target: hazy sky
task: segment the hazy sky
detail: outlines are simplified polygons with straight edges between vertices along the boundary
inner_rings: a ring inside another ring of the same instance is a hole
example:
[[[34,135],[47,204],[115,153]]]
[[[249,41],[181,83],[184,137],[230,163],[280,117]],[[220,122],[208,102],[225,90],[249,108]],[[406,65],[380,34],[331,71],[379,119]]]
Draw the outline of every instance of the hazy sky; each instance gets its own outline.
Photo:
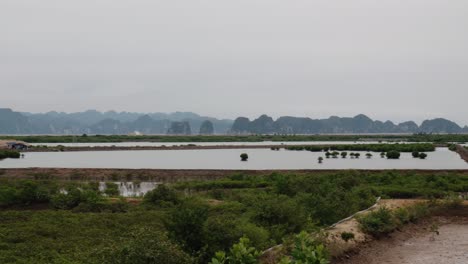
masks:
[[[468,121],[468,0],[462,0],[157,0],[0,0],[0,107],[10,107],[20,111],[80,111],[88,109],[149,112],[193,111],[205,115],[233,118],[240,115],[254,117],[265,112],[275,117],[282,115],[306,116],[317,118],[333,115],[348,116],[364,113],[375,119],[399,121],[410,119],[419,121],[425,118],[446,117],[465,125]]]

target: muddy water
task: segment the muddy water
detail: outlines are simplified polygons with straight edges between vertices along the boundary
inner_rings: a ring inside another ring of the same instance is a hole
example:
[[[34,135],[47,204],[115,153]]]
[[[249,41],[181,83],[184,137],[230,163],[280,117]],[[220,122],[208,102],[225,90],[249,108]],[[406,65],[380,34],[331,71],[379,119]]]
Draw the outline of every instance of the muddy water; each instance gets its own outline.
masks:
[[[429,152],[426,160],[412,158],[411,153],[402,153],[401,158],[397,160],[390,160],[380,157],[379,153],[373,153],[371,160],[365,157],[366,152],[360,152],[362,156],[358,159],[345,158],[325,159],[322,164],[318,164],[318,158],[325,156],[323,152],[293,151],[282,150],[277,152],[269,149],[221,149],[199,150],[173,150],[159,151],[155,150],[129,151],[97,151],[75,152],[48,152],[26,153],[24,158],[18,159],[6,159],[0,162],[0,168],[28,168],[32,167],[47,168],[110,168],[133,169],[205,169],[268,170],[321,169],[441,169],[468,169],[468,163],[461,159],[457,153],[450,151],[446,148],[439,148],[434,152]],[[248,153],[250,159],[246,162],[241,162],[239,157],[241,153]]]

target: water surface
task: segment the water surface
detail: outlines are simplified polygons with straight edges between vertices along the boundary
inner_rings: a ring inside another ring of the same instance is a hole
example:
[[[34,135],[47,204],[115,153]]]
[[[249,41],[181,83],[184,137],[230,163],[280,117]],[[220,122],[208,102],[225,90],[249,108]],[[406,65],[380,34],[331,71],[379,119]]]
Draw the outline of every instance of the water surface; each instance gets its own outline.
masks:
[[[400,160],[390,160],[380,157],[379,153],[373,153],[374,157],[370,159],[365,158],[366,152],[359,152],[362,156],[358,159],[345,158],[327,159],[320,165],[317,160],[320,156],[325,157],[324,152],[292,151],[283,150],[275,151],[267,149],[221,149],[199,150],[162,150],[116,151],[54,152],[37,152],[25,153],[25,157],[20,159],[6,159],[0,162],[0,168],[26,168],[31,167],[54,168],[110,168],[133,169],[218,169],[257,170],[268,169],[272,170],[317,169],[468,169],[468,164],[457,153],[450,151],[446,148],[437,148],[436,152],[428,152],[428,157],[424,160],[412,158],[411,153],[402,153]],[[246,162],[241,162],[239,157],[241,153],[248,153],[250,159]]]

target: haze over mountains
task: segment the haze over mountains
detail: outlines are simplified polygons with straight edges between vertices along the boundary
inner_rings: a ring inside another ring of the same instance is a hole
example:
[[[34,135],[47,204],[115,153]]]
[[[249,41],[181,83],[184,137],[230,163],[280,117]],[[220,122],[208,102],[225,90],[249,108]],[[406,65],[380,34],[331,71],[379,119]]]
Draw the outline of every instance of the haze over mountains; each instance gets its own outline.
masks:
[[[350,133],[468,133],[468,126],[462,127],[454,122],[441,118],[426,120],[419,126],[414,121],[409,121],[398,124],[388,121],[373,120],[363,114],[352,117],[339,117],[335,116],[325,119],[313,119],[305,117],[296,117],[284,116],[275,120],[267,115],[263,115],[253,121],[241,116],[235,120],[221,119],[203,116],[190,112],[160,113],[137,113],[108,111],[110,112],[100,112],[93,110],[75,113],[63,113],[59,112],[37,113],[16,112],[10,109],[2,108],[0,112],[0,134],[127,134],[137,132],[144,134],[178,134],[182,135],[197,134],[293,134]]]

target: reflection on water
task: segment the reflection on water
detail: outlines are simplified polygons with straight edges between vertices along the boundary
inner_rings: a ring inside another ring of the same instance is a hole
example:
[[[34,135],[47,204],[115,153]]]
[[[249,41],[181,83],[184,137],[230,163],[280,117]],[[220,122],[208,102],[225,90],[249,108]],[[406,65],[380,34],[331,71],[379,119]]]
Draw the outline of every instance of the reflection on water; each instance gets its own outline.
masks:
[[[117,185],[120,195],[120,196],[127,197],[139,197],[143,196],[148,192],[155,189],[157,187],[158,183],[154,182],[112,182]],[[101,192],[105,192],[107,188],[107,186],[106,182],[100,182],[99,185],[99,189]]]
[[[357,159],[345,158],[325,159],[322,164],[317,163],[320,156],[325,157],[324,152],[292,151],[272,151],[268,149],[223,149],[201,150],[169,150],[161,151],[155,150],[133,151],[96,151],[74,152],[38,152],[26,153],[25,159],[6,159],[0,162],[0,168],[25,168],[32,167],[55,168],[111,168],[134,169],[225,169],[248,170],[260,170],[264,169],[277,170],[282,169],[286,170],[303,169],[468,169],[468,164],[456,153],[450,151],[446,148],[437,148],[436,152],[428,152],[428,157],[424,160],[412,158],[411,153],[402,153],[401,158],[397,160],[388,160],[380,157],[379,153],[375,153],[372,159],[365,158],[366,152],[361,152],[361,158]],[[248,153],[249,157],[248,162],[240,162],[240,153]]]

